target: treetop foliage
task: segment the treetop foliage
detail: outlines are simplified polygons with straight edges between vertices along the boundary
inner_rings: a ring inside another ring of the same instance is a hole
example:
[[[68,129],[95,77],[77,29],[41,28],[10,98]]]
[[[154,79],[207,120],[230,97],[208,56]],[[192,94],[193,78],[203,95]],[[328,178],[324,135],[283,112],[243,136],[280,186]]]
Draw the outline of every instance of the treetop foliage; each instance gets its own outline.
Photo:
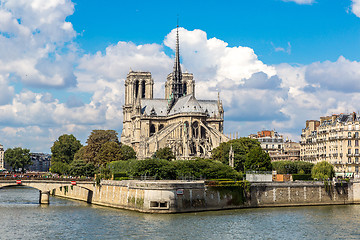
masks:
[[[175,159],[175,156],[170,147],[163,147],[165,148],[161,148],[156,151],[153,157],[154,158],[158,159],[171,160]]]
[[[17,170],[21,168],[23,173],[25,171],[25,167],[28,165],[31,165],[32,163],[30,156],[30,150],[28,149],[23,149],[20,147],[16,147],[14,148],[10,148],[5,151],[4,156],[4,161],[10,165],[13,170],[13,171]]]
[[[56,140],[51,148],[52,155],[51,159],[52,163],[58,162],[67,163],[69,164],[73,161],[75,153],[82,147],[82,145],[79,140],[76,139],[72,134],[68,135],[69,134],[64,134],[59,137],[58,140]]]
[[[311,172],[312,176],[312,178],[320,179],[324,180],[333,178],[335,175],[335,173],[333,165],[325,161],[323,161],[314,165]]]
[[[240,138],[231,140],[230,141],[221,143],[218,147],[212,150],[212,154],[211,158],[215,160],[219,161],[225,164],[229,164],[229,153],[231,145],[234,152],[234,167],[237,171],[244,172],[250,170],[263,171],[267,171],[271,170],[271,160],[268,154],[261,149],[260,144],[256,139],[252,139],[244,137]]]

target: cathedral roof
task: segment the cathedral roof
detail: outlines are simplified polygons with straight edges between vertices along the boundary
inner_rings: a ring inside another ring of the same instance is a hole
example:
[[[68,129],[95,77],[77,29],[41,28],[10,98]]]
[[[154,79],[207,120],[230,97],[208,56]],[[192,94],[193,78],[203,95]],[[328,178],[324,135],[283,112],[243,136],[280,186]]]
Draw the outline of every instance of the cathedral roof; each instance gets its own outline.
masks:
[[[204,108],[203,110],[197,99],[191,94],[189,94],[178,99],[171,109],[169,113],[169,115],[172,115],[180,113],[205,113],[205,112]]]
[[[211,117],[219,116],[219,108],[217,100],[198,100],[198,101],[203,109],[204,109],[207,114]]]
[[[164,99],[141,99],[141,113],[146,115],[149,116],[153,115],[158,116],[167,116],[167,114],[168,100]]]
[[[210,117],[218,116],[219,110],[216,100],[197,100],[191,93],[178,99],[173,106],[168,114],[167,110],[168,104],[168,100],[164,99],[141,99],[141,113],[147,116],[155,116],[162,117],[170,115],[173,115],[181,113],[195,113],[206,114]]]

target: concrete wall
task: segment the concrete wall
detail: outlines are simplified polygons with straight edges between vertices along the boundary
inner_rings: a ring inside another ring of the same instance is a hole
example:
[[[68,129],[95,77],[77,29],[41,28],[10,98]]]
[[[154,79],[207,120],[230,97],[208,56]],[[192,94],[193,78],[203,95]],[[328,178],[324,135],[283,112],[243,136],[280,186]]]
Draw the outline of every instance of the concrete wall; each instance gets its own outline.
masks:
[[[186,212],[252,207],[316,205],[343,204],[351,204],[355,202],[360,203],[360,183],[326,184],[319,182],[252,183],[250,189],[244,194],[239,188],[215,187],[206,186],[203,181],[194,182],[176,181],[102,181],[101,187],[94,186],[92,190],[88,190],[77,186],[56,189],[51,193],[57,196],[80,200],[95,204],[152,213],[163,213]]]
[[[250,182],[272,182],[272,174],[246,174],[246,180]]]
[[[345,204],[349,204],[353,202],[352,191],[352,187],[345,183],[328,183],[326,184],[322,182],[291,182],[277,183],[273,182],[264,184],[260,183],[251,184],[251,194],[250,205],[253,207],[276,206],[288,206],[311,205]]]

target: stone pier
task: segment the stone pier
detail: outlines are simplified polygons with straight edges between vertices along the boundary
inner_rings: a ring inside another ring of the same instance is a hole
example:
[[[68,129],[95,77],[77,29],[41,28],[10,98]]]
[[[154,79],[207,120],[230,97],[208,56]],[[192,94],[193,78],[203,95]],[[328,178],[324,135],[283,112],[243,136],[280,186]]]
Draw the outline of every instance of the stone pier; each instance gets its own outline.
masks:
[[[40,196],[39,197],[39,203],[42,204],[49,204],[49,200],[50,192],[48,191],[39,191]]]

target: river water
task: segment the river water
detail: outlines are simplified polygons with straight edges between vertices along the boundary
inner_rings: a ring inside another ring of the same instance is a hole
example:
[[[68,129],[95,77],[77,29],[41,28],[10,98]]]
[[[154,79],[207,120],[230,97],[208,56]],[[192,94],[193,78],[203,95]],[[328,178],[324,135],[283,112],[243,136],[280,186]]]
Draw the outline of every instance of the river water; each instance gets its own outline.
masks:
[[[49,206],[38,205],[39,192],[35,189],[23,187],[0,188],[0,239],[192,239],[279,239],[360,239],[360,205],[280,208],[246,209],[195,213],[162,215],[158,214],[145,214],[129,211],[96,206],[81,202],[51,197]]]

